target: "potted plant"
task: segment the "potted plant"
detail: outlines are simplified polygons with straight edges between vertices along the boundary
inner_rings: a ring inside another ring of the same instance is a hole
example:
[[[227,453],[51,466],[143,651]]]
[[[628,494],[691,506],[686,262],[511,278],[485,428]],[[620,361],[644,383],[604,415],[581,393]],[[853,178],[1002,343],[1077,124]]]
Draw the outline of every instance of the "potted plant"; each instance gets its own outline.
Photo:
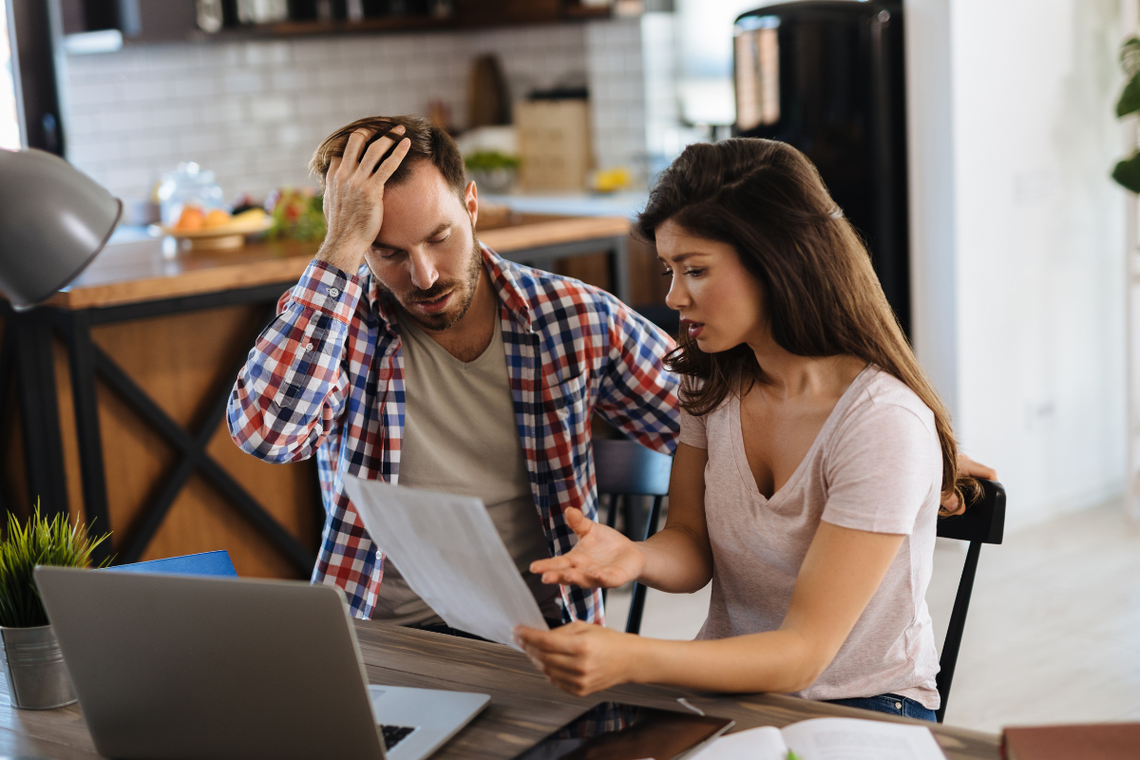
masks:
[[[465,166],[470,176],[480,188],[485,189],[493,193],[508,193],[514,183],[521,161],[518,157],[491,150],[481,150],[468,155],[465,159]]]
[[[71,525],[67,515],[60,514],[49,519],[42,516],[37,504],[30,519],[23,525],[9,512],[6,535],[0,543],[0,650],[12,705],[19,708],[48,709],[73,703],[76,699],[56,638],[34,581],[33,572],[37,565],[87,567],[94,548],[108,538],[109,534],[93,538],[79,525]]]

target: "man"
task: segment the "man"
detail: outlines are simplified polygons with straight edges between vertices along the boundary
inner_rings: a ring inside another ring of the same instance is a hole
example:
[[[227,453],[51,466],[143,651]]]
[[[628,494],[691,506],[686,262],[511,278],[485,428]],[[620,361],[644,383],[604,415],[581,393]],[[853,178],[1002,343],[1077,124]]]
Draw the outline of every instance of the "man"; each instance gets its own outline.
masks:
[[[589,422],[595,412],[648,447],[671,453],[677,431],[677,378],[661,362],[674,345],[667,336],[610,295],[577,281],[509,263],[478,243],[474,233],[479,207],[475,183],[465,183],[463,161],[451,137],[418,117],[372,118],[357,121],[332,134],[317,150],[311,166],[323,182],[328,236],[297,285],[281,299],[276,319],[259,338],[237,380],[227,413],[231,436],[244,451],[274,463],[317,456],[327,516],[313,580],[342,587],[356,616],[434,628],[443,623],[379,557],[343,487],[344,474],[482,497],[520,571],[534,560],[569,551],[575,538],[562,515],[569,506],[596,517]],[[556,622],[602,620],[598,590],[542,585],[538,576],[523,572],[545,616]]]

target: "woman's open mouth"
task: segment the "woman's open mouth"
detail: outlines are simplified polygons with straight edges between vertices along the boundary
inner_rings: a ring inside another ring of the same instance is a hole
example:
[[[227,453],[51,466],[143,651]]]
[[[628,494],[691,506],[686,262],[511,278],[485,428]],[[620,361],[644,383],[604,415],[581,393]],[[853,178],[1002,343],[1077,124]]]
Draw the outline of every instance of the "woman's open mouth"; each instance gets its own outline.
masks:
[[[687,330],[687,334],[690,339],[696,339],[700,334],[703,331],[704,325],[703,323],[697,323],[683,318],[681,321],[682,326]]]

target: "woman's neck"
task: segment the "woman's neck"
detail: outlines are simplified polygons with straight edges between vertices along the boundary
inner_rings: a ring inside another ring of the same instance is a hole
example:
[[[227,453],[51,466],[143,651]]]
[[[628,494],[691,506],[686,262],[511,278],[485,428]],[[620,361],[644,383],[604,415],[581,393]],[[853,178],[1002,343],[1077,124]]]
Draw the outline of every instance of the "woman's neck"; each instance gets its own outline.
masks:
[[[799,398],[812,397],[839,397],[866,365],[865,361],[849,355],[839,355],[827,357],[809,357],[793,354],[782,348],[769,335],[764,339],[748,343],[766,379],[763,391],[777,401],[788,401]]]

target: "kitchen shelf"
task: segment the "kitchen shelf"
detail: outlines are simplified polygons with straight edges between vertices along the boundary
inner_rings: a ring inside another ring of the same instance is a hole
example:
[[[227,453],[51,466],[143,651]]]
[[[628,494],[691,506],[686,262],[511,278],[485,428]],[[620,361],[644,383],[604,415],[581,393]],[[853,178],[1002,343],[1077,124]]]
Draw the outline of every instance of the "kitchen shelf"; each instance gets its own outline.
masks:
[[[613,15],[613,11],[612,6],[584,6],[574,4],[563,7],[563,15],[568,19],[580,20],[601,19],[608,18]]]
[[[387,18],[372,18],[355,21],[340,20],[328,21],[291,21],[268,24],[226,28],[211,34],[195,30],[192,38],[197,41],[251,39],[396,32],[441,30],[458,28],[462,26],[454,17],[442,18],[426,16],[407,16]]]
[[[452,13],[445,17],[427,15],[367,18],[358,20],[299,20],[226,27],[210,34],[198,28],[193,14],[184,12],[177,16],[143,20],[141,33],[136,36],[123,35],[121,45],[136,46],[159,42],[184,41],[201,42],[369,34],[381,34],[468,29],[500,28],[582,22],[610,18],[615,15],[614,5],[600,6],[585,6],[571,0],[455,0]],[[73,25],[64,31],[73,34],[85,32]]]

